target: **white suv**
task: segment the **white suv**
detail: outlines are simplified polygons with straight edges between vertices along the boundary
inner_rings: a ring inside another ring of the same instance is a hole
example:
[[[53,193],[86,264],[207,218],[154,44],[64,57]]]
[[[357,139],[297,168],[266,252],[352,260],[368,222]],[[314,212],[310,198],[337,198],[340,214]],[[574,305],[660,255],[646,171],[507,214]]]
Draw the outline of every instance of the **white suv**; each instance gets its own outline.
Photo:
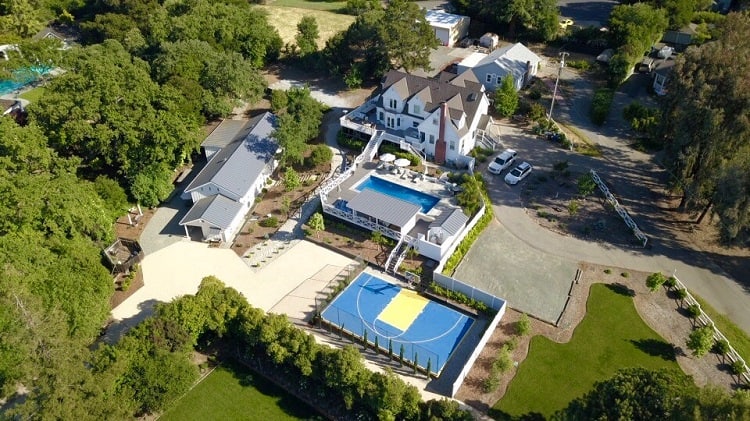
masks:
[[[516,150],[507,149],[499,155],[489,164],[488,171],[494,174],[500,174],[504,170],[512,165],[516,158],[517,154]]]

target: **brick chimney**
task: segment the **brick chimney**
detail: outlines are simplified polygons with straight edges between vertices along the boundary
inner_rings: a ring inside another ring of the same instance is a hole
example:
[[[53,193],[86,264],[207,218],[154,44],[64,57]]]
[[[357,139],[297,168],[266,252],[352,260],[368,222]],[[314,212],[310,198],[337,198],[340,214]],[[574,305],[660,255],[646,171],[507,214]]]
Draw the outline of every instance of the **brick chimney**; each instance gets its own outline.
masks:
[[[435,162],[438,164],[444,164],[446,159],[447,142],[445,138],[446,126],[448,122],[448,108],[447,103],[443,102],[441,105],[441,113],[439,125],[439,132],[437,141],[435,147]]]

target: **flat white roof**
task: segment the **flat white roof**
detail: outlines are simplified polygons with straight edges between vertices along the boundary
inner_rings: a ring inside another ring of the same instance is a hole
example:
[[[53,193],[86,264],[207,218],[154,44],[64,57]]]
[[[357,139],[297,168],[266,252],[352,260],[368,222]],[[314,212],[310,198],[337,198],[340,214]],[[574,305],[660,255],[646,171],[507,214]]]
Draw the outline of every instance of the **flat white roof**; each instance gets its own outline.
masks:
[[[452,14],[446,12],[440,9],[427,10],[425,17],[427,22],[433,27],[446,28],[450,29],[459,23],[462,19],[466,18],[465,16]]]
[[[475,66],[487,56],[487,54],[475,52],[463,59],[459,64],[459,66],[471,68],[475,67]]]

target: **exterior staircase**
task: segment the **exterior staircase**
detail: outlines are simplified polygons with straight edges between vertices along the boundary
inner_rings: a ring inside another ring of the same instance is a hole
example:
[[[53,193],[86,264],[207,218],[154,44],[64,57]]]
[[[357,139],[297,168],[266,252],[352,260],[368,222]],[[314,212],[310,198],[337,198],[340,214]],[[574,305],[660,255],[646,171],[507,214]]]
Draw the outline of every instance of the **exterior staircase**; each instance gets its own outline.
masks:
[[[386,272],[392,274],[396,274],[401,263],[404,259],[407,252],[410,246],[408,242],[406,241],[404,236],[402,236],[397,244],[391,252],[385,264]]]

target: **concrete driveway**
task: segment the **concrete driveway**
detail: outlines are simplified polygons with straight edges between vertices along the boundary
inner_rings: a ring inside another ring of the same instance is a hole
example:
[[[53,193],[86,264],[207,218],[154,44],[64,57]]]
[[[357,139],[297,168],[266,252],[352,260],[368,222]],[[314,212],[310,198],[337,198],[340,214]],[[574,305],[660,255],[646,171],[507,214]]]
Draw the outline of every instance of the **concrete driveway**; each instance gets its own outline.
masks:
[[[355,262],[349,258],[307,241],[301,241],[258,271],[254,271],[230,249],[210,248],[205,244],[184,239],[145,257],[142,266],[144,286],[113,310],[111,315],[117,322],[108,330],[107,339],[116,339],[125,330],[133,326],[153,313],[154,306],[160,302],[168,302],[179,296],[196,293],[201,280],[207,276],[215,276],[244,295],[250,304],[266,311],[270,310],[307,280],[326,281],[321,277],[337,273],[335,269],[342,269]]]

